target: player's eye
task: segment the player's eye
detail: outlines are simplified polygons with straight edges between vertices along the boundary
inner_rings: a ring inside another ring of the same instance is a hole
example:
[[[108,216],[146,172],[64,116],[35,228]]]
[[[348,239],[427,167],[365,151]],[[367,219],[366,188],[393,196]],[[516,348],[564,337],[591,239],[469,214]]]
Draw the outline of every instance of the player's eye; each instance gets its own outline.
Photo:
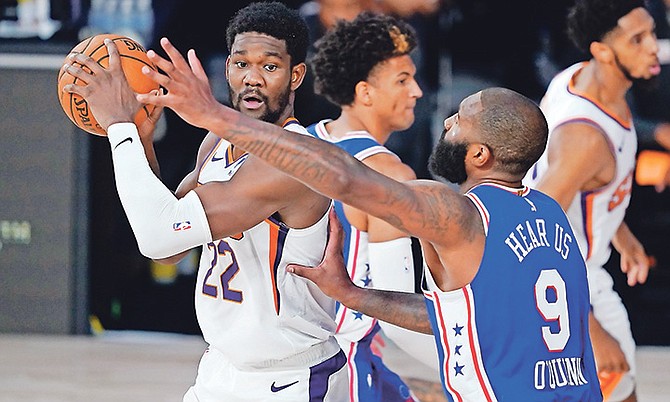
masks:
[[[272,72],[276,71],[279,68],[276,65],[272,64],[267,64],[269,65],[265,65],[264,67],[267,71]]]
[[[247,63],[243,61],[236,61],[235,63],[236,67],[241,68],[245,68],[247,65]]]

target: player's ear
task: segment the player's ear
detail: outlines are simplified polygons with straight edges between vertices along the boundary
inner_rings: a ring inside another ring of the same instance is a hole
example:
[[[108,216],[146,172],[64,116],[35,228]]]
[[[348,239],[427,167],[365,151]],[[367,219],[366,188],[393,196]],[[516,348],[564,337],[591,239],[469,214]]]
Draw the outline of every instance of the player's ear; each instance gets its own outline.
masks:
[[[371,89],[369,84],[365,81],[359,81],[355,87],[355,91],[354,100],[366,106],[371,106],[372,102],[372,99],[370,95],[370,91]]]
[[[590,52],[595,59],[601,62],[609,64],[613,62],[614,58],[614,54],[610,46],[602,42],[595,41],[590,44],[589,48]]]
[[[485,165],[490,162],[493,162],[493,154],[489,146],[485,144],[481,143],[471,143],[468,148],[468,157],[475,166],[480,167]]]
[[[228,70],[231,58],[229,57],[231,56],[227,56],[225,64],[225,76],[226,80],[228,80],[228,75],[229,77]]]
[[[301,85],[305,78],[306,72],[307,67],[305,63],[300,63],[292,67],[291,72],[291,79],[290,86],[292,91],[295,91]]]

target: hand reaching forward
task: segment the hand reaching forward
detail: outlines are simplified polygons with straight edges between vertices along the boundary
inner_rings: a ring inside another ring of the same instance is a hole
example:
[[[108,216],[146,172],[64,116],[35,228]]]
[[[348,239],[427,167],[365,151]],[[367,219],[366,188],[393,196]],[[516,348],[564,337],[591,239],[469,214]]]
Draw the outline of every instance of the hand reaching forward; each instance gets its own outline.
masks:
[[[65,72],[81,80],[85,85],[69,84],[63,87],[64,92],[74,93],[85,98],[96,120],[105,131],[111,124],[121,122],[133,122],[133,118],[142,106],[137,100],[134,92],[129,85],[123,71],[118,50],[113,41],[109,39],[104,40],[109,56],[109,64],[107,70],[90,57],[81,53],[73,53],[68,56],[68,61],[65,66]],[[72,63],[79,63],[82,67]],[[90,72],[82,68],[86,67]],[[151,103],[147,99],[146,103]]]
[[[223,107],[215,98],[212,92],[208,78],[204,69],[193,48],[188,51],[188,63],[175,47],[171,44],[167,38],[162,38],[160,42],[162,47],[168,55],[169,60],[165,59],[152,50],[147,51],[148,58],[164,73],[157,72],[147,67],[143,67],[142,72],[147,76],[167,90],[161,92],[157,91],[147,94],[137,94],[137,101],[144,103],[149,103],[170,108],[188,123],[201,128],[207,128],[207,119],[216,108]]]
[[[343,241],[342,228],[335,211],[332,207],[329,214],[329,237],[323,261],[316,267],[308,267],[291,263],[287,267],[287,271],[310,280],[316,284],[326,295],[336,300],[341,301],[346,297],[348,293],[356,287],[351,281],[347,271],[342,251]]]

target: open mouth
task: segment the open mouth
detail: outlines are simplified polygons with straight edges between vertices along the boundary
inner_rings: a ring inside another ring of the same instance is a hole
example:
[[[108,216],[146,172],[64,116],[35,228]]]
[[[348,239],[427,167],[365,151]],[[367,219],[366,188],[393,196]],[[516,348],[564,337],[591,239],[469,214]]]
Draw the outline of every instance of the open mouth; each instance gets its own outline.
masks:
[[[251,110],[255,110],[260,108],[264,103],[263,99],[260,95],[253,93],[249,93],[251,94],[242,95],[242,103],[245,108]]]

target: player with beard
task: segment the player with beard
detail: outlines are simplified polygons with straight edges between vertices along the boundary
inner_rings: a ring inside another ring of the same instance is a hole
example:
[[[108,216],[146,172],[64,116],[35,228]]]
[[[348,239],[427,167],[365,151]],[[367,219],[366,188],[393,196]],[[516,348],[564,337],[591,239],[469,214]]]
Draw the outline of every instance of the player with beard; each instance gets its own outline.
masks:
[[[148,56],[167,74],[143,72],[168,89],[167,93],[138,94],[137,100],[170,107],[185,120],[216,133],[320,192],[372,215],[421,240],[431,290],[422,295],[359,287],[351,282],[341,251],[341,237],[338,225],[331,225],[331,237],[340,239],[329,244],[325,261],[316,268],[291,265],[288,270],[315,282],[327,294],[352,309],[409,329],[435,335],[444,392],[454,400],[595,401],[601,398],[588,332],[589,297],[585,265],[564,211],[554,200],[521,184],[522,178],[543,152],[547,138],[547,123],[539,108],[531,100],[515,92],[500,88],[488,89],[464,99],[457,114],[445,120],[445,131],[431,164],[437,174],[451,175],[453,165],[464,166],[465,174],[459,193],[443,182],[421,180],[400,183],[368,167],[337,146],[317,139],[288,134],[276,126],[250,119],[215,100],[205,72],[193,51],[188,51],[188,63],[166,38],[160,41],[170,60],[151,52]],[[455,158],[463,153],[450,150],[454,145],[467,149],[463,160],[437,160],[442,154]]]
[[[527,177],[527,183],[557,200],[568,214],[587,265],[592,309],[590,328],[593,347],[604,396],[609,401],[635,401],[635,346],[626,309],[613,287],[613,280],[604,267],[610,257],[612,244],[619,253],[621,270],[626,273],[629,287],[646,281],[649,268],[648,258],[643,247],[623,220],[630,201],[637,146],[637,137],[625,95],[635,82],[648,82],[660,73],[654,20],[647,11],[643,0],[579,0],[569,12],[568,26],[571,39],[578,48],[591,56],[590,60],[569,67],[554,78],[541,102],[541,108],[547,117],[550,133],[547,150]]]
[[[335,338],[335,303],[311,282],[287,273],[285,267],[288,263],[319,264],[326,245],[331,200],[313,191],[300,182],[209,132],[199,150],[196,168],[182,182],[174,195],[163,185],[149,167],[141,139],[151,156],[151,134],[143,130],[141,138],[134,124],[113,124],[130,121],[140,106],[121,73],[117,48],[108,40],[110,59],[108,71],[82,55],[74,55],[71,60],[90,68],[91,74],[71,65],[67,71],[88,84],[67,88],[86,97],[93,113],[107,132],[111,146],[118,192],[142,253],[150,258],[175,262],[186,250],[203,245],[195,292],[197,318],[205,340],[209,345],[201,360],[195,383],[184,396],[184,401],[345,401],[347,397],[346,359]],[[293,95],[304,79],[308,31],[298,13],[277,2],[252,4],[242,9],[232,18],[227,29],[227,39],[230,55],[226,63],[226,73],[233,107],[253,121],[262,121],[308,137],[307,131],[293,118]],[[183,89],[196,92],[198,87]]]

